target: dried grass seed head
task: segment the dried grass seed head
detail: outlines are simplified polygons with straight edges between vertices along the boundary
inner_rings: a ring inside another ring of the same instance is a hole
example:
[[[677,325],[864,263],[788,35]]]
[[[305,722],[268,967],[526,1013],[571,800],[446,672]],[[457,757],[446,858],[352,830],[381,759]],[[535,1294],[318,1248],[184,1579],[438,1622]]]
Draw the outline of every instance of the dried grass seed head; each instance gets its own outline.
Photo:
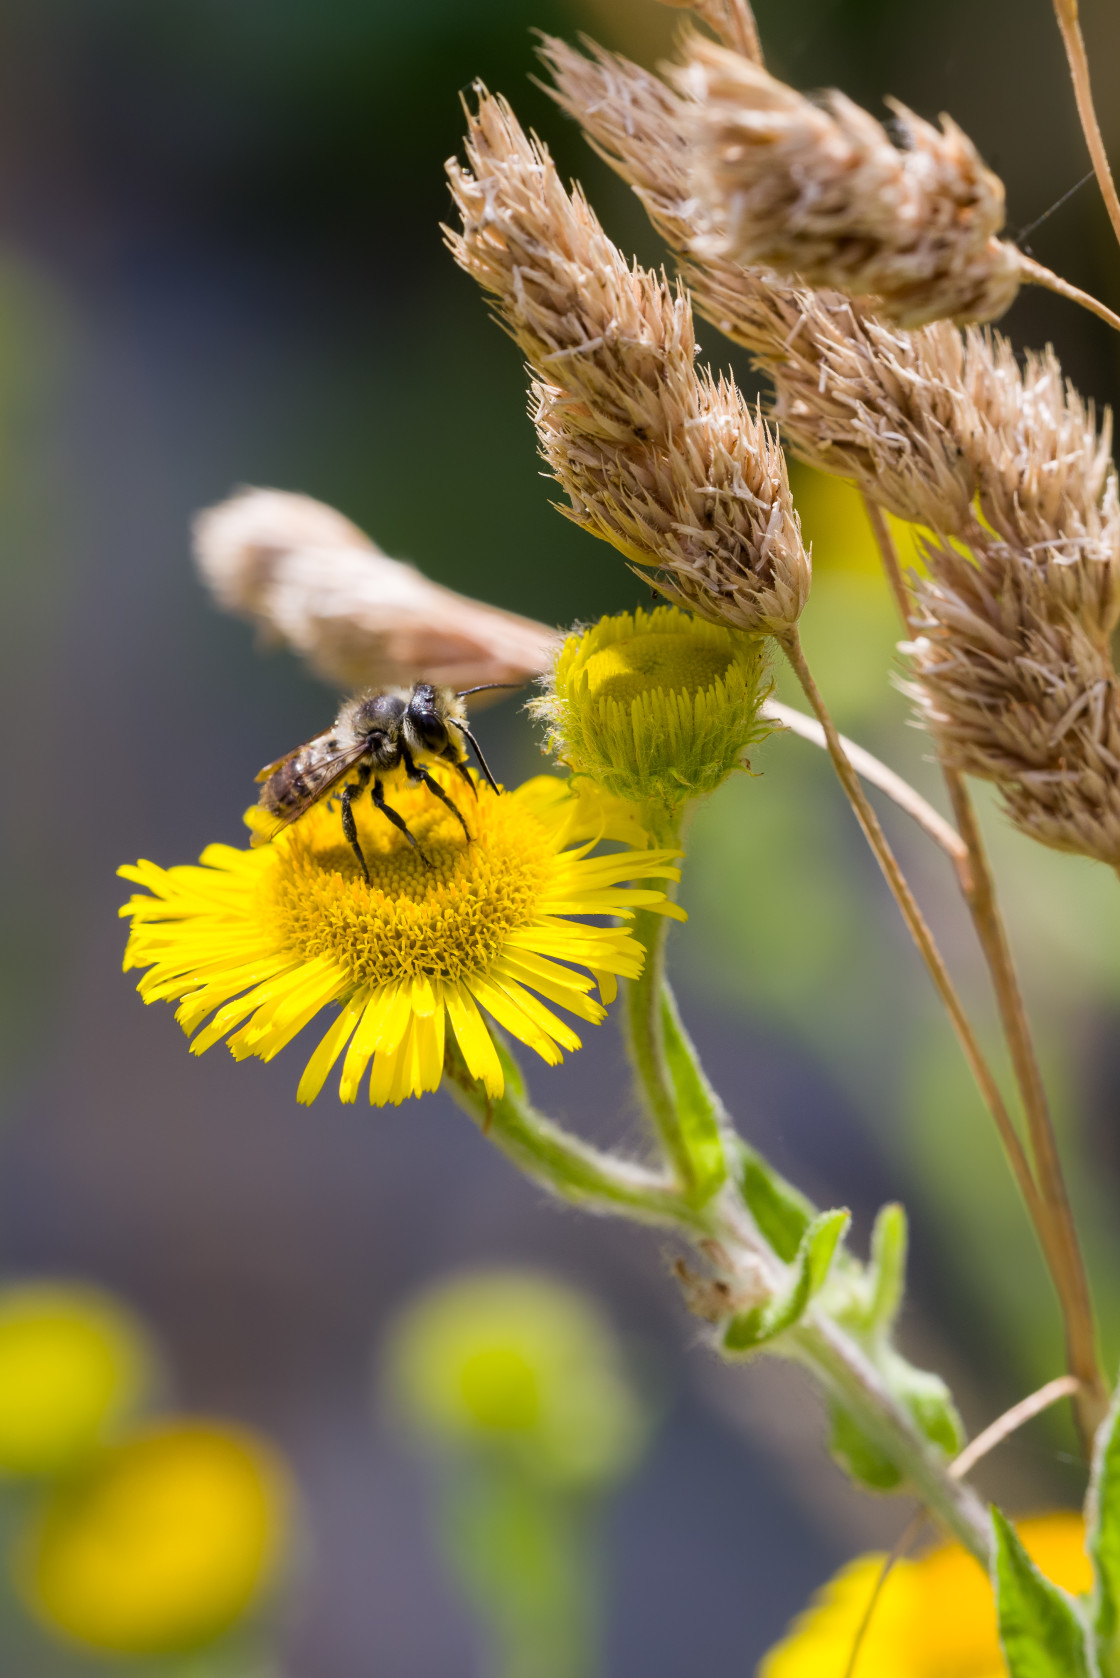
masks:
[[[195,553],[199,571],[222,607],[257,624],[267,642],[288,645],[321,677],[343,688],[411,684],[421,678],[458,689],[490,682],[531,681],[548,663],[557,634],[542,624],[464,597],[433,582],[412,566],[385,556],[363,533],[336,511],[306,496],[261,489],[247,489],[197,516],[194,528]]]
[[[997,786],[1009,817],[1026,835],[1047,846],[1120,866],[1120,686],[1107,642],[1055,601],[1051,570],[997,542],[968,556],[946,546],[929,552],[931,576],[916,586],[920,635],[908,648],[916,677],[910,687],[922,722],[933,734],[946,761]]]
[[[690,95],[695,190],[713,225],[694,247],[747,265],[763,263],[812,285],[832,287],[875,300],[880,313],[904,326],[917,326],[943,317],[961,322],[993,319],[1010,307],[1021,279],[1018,252],[996,237],[1004,222],[1003,184],[983,163],[968,137],[946,117],[940,131],[900,104],[892,102],[902,145],[895,145],[881,124],[839,92],[830,93],[819,103],[807,99],[741,55],[694,36],[677,79]]]
[[[532,369],[531,410],[544,457],[569,497],[572,519],[618,548],[635,566],[658,571],[657,587],[707,618],[746,629],[779,633],[796,620],[807,598],[810,572],[779,449],[758,414],[751,414],[734,383],[697,371],[690,301],[681,287],[624,260],[577,189],[567,193],[546,150],[523,133],[507,103],[480,90],[477,110],[468,116],[467,171],[453,161],[448,167],[463,231],[447,235],[456,260],[494,296],[497,317],[526,354]]]

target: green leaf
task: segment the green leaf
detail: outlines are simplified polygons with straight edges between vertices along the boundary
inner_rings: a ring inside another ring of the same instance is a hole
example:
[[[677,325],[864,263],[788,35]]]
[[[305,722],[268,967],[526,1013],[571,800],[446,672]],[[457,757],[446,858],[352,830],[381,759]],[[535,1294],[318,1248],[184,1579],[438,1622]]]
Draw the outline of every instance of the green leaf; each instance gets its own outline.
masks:
[[[955,1457],[965,1443],[964,1429],[947,1384],[935,1373],[917,1368],[891,1348],[883,1348],[876,1360],[877,1366],[893,1394],[904,1404],[924,1437],[947,1457]]]
[[[844,1409],[834,1404],[830,1410],[831,1429],[829,1443],[830,1450],[851,1477],[868,1489],[879,1492],[894,1491],[902,1482],[903,1476],[892,1460],[867,1435]]]
[[[689,1198],[702,1206],[726,1180],[727,1170],[718,1103],[700,1068],[693,1046],[681,1022],[672,993],[665,985],[662,996],[662,1027],[665,1056],[675,1092],[680,1132],[692,1167],[693,1181]]]
[[[795,1325],[826,1279],[838,1246],[850,1222],[850,1212],[843,1209],[820,1214],[810,1223],[801,1240],[794,1264],[794,1274],[788,1288],[765,1303],[732,1319],[724,1337],[724,1346],[728,1351],[743,1352],[754,1350]]]
[[[783,1262],[790,1263],[795,1259],[802,1239],[817,1211],[811,1202],[770,1167],[762,1157],[744,1143],[740,1142],[738,1175],[740,1192],[761,1234]]]
[[[1087,1545],[1094,1567],[1093,1613],[1097,1653],[1105,1678],[1115,1678],[1120,1672],[1120,1392],[1118,1388],[1106,1418],[1097,1435],[1086,1507]]]
[[[992,1576],[996,1597],[1000,1638],[1010,1678],[1092,1678],[1086,1644],[1087,1629],[1074,1598],[1046,1578],[1031,1560],[1009,1521],[994,1506],[991,1511],[994,1545]]]
[[[884,1337],[890,1333],[904,1298],[908,1242],[908,1228],[906,1212],[902,1204],[890,1203],[881,1208],[876,1218],[871,1237],[869,1274],[870,1296],[867,1327],[870,1332]]]

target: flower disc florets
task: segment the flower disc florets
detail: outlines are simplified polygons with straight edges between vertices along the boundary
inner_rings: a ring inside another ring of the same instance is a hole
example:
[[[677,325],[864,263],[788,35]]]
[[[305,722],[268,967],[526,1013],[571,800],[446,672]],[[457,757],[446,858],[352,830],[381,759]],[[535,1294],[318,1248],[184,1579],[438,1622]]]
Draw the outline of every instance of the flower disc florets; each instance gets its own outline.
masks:
[[[588,775],[612,794],[639,804],[658,803],[670,809],[714,790],[742,761],[744,753],[770,731],[760,709],[768,691],[763,639],[694,618],[677,607],[605,617],[584,632],[569,635],[559,651],[548,692],[534,707],[550,726],[549,747],[577,773]]]
[[[575,915],[630,917],[636,907],[680,915],[661,890],[634,888],[625,881],[676,878],[672,852],[650,850],[629,813],[592,791],[574,793],[566,782],[542,775],[500,798],[484,787],[464,804],[472,839],[426,787],[394,782],[388,799],[416,839],[420,852],[364,798],[353,806],[370,882],[363,878],[333,800],[324,800],[262,847],[242,851],[225,845],[208,846],[198,867],[161,868],[146,862],[119,871],[152,894],[134,897],[121,911],[133,921],[124,966],[149,968],[138,987],[145,1001],[182,999],[177,1018],[189,1034],[196,1054],[227,1035],[234,1056],[270,1059],[328,1005],[341,1009],[312,1056],[298,1090],[301,1101],[314,1100],[335,1062],[343,1056],[340,1094],[351,1102],[370,1063],[370,1100],[395,1103],[439,1085],[448,1020],[468,1070],[496,1097],[504,1088],[500,1059],[480,1009],[552,1064],[581,1043],[574,1030],[541,1002],[542,997],[595,1024],[605,1010],[589,993],[597,982],[605,1003],[613,999],[616,975],[637,977],[645,952],[627,928],[573,921]],[[597,857],[587,854],[605,837],[640,847]],[[436,765],[430,770],[451,795],[451,773]]]

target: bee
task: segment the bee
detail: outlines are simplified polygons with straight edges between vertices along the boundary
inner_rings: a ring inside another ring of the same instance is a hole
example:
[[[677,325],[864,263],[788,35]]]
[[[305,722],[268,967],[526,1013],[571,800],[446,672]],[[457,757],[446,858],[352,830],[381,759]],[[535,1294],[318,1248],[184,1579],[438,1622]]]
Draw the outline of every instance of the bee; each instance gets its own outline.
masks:
[[[472,836],[460,809],[418,758],[423,755],[451,765],[477,798],[477,790],[467,767],[466,741],[472,748],[485,780],[496,795],[500,790],[469,727],[464,700],[483,686],[458,692],[421,681],[410,688],[388,687],[369,689],[345,701],[332,727],[262,769],[255,779],[263,783],[258,803],[276,822],[269,839],[341,786],[340,809],[342,828],[369,885],[370,875],[358,838],[352,805],[372,781],[372,803],[403,835],[425,865],[432,866],[402,816],[386,802],[382,776],[402,767],[411,785],[422,785],[457,818],[469,844]],[[486,688],[518,684],[485,684]]]

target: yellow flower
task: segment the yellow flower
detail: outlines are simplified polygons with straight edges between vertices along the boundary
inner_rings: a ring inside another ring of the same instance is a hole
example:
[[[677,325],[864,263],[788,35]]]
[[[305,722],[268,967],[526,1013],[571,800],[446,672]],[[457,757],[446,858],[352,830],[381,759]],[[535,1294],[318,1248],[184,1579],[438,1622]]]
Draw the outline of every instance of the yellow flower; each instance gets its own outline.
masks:
[[[673,811],[686,800],[707,795],[743,764],[744,753],[771,730],[759,712],[769,689],[763,638],[700,620],[673,606],[604,617],[586,630],[569,635],[559,649],[547,691],[532,707],[550,727],[549,747],[572,769],[593,778],[612,794],[639,803],[653,801]]]
[[[0,1472],[14,1476],[56,1474],[108,1441],[114,1429],[143,1399],[152,1381],[155,1361],[141,1325],[110,1296],[86,1285],[38,1282],[11,1286],[0,1291]]]
[[[282,1555],[291,1496],[286,1472],[270,1450],[249,1433],[194,1421],[161,1425],[109,1451],[81,1479],[66,1483],[49,1498],[23,1542],[18,1560],[18,1582],[29,1607],[49,1628],[93,1649],[123,1654],[155,1654],[192,1647],[221,1635],[257,1602],[274,1575]]]
[[[898,1562],[888,1577],[861,1648],[853,1678],[1007,1678],[999,1647],[994,1601],[989,1582],[979,1564],[956,1544],[936,1549],[920,1560]],[[758,1678],[844,1678],[856,1634],[885,1558],[871,1554],[852,1562],[825,1587],[811,1607],[795,1624],[789,1636],[762,1660]],[[1021,1521],[1017,1529],[1029,1554],[1049,1578],[1075,1595],[1087,1592],[1092,1584],[1091,1566],[1085,1552],[1083,1518],[1072,1512],[1060,1512]]]
[[[369,1062],[371,1103],[396,1103],[439,1086],[447,1019],[470,1073],[495,1097],[505,1087],[500,1061],[482,1011],[552,1065],[581,1043],[574,1030],[540,1001],[542,997],[595,1024],[605,1010],[589,993],[596,978],[604,1003],[613,1000],[616,976],[637,977],[645,952],[627,928],[586,924],[574,915],[629,917],[637,906],[682,916],[660,890],[628,888],[620,881],[679,877],[669,851],[645,849],[590,855],[600,838],[634,838],[633,817],[614,801],[572,791],[566,782],[544,775],[499,798],[482,788],[466,810],[473,837],[469,845],[456,819],[425,788],[396,784],[390,798],[431,860],[429,867],[366,798],[353,806],[372,882],[367,886],[344,836],[338,810],[324,800],[261,849],[208,846],[198,867],[161,868],[146,861],[119,871],[152,894],[134,897],[121,911],[133,920],[124,966],[150,969],[138,986],[144,1001],[183,998],[176,1017],[189,1035],[212,1016],[190,1045],[199,1054],[226,1035],[234,1056],[270,1059],[330,1003],[341,1010],[314,1052],[299,1085],[298,1099],[311,1102],[342,1052],[341,1099],[353,1101]],[[434,766],[430,771],[451,792],[450,772]]]
[[[612,1330],[590,1300],[559,1282],[527,1272],[495,1271],[462,1276],[431,1288],[402,1313],[388,1340],[387,1359],[390,1384],[402,1412],[412,1425],[446,1444],[501,1452],[519,1461],[529,1473],[556,1482],[587,1486],[617,1477],[629,1468],[646,1443],[647,1421],[626,1376]]]

